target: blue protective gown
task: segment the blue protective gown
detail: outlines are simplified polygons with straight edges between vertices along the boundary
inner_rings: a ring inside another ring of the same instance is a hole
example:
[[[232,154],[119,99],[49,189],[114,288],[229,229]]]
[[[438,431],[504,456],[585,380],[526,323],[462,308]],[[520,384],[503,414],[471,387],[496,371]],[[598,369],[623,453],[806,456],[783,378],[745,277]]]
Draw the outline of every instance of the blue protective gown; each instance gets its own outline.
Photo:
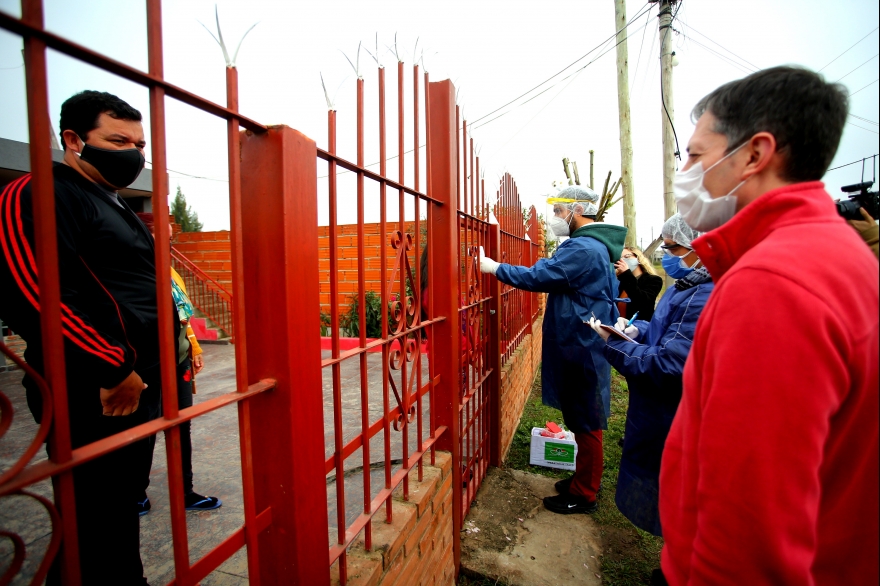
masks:
[[[660,463],[665,442],[682,395],[682,374],[691,346],[698,319],[714,286],[713,282],[709,281],[684,290],[670,287],[661,300],[650,322],[637,320],[632,324],[639,329],[639,344],[609,338],[604,354],[612,366],[628,379],[629,399],[624,440],[615,499],[617,507],[634,525],[657,536],[662,535],[658,508]]]
[[[611,262],[620,258],[627,228],[598,223],[579,228],[566,242],[561,243],[552,257],[539,260],[532,268],[501,263],[496,272],[497,279],[522,290],[549,293],[543,323],[542,368],[542,392],[544,404],[561,410],[566,424],[572,432],[581,433],[607,429],[607,419],[610,413],[610,367],[603,353],[605,343],[587,324],[592,314],[604,323],[614,323],[619,314],[613,302],[618,288]]]

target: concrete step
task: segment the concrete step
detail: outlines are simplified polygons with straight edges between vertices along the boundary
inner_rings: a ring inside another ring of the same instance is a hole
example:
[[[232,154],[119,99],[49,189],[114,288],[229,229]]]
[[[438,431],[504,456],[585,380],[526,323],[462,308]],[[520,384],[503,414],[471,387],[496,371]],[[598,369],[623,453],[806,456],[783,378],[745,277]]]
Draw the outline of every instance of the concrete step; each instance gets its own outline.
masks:
[[[197,340],[201,343],[226,344],[231,343],[231,338],[211,320],[206,317],[197,317],[195,316],[190,319],[190,323]]]

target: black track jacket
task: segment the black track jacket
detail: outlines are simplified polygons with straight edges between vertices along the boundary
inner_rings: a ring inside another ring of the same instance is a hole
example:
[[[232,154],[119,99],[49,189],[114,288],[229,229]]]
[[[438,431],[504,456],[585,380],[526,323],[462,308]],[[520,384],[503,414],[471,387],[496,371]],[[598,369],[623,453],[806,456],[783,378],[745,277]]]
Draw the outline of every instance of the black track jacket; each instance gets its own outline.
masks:
[[[154,238],[126,204],[121,207],[112,201],[112,196],[65,165],[59,164],[53,167],[61,296],[61,317],[65,347],[68,384],[113,388],[133,371],[142,371],[156,365],[159,359]],[[27,342],[26,361],[39,372],[43,372],[40,321],[40,295],[37,271],[31,193],[31,178],[28,174],[0,189],[0,318]],[[168,302],[174,303],[169,290]]]

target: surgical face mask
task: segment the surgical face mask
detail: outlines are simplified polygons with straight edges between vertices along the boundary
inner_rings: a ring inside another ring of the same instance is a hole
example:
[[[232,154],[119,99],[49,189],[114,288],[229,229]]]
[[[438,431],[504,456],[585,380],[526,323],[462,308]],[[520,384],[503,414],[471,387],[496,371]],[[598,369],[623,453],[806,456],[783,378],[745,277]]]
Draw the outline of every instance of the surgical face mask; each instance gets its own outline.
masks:
[[[692,228],[700,232],[706,232],[717,228],[729,221],[735,214],[737,201],[734,194],[746,181],[741,182],[725,196],[713,198],[703,184],[704,176],[710,171],[743,147],[745,142],[704,171],[701,161],[686,171],[676,173],[673,184],[676,202],[683,219]]]
[[[123,188],[129,186],[137,179],[145,164],[145,158],[139,149],[110,150],[95,147],[83,142],[82,152],[78,154],[80,158],[94,166],[108,183],[117,188]]]
[[[630,271],[634,271],[639,265],[639,263],[638,258],[632,257],[628,257],[630,258],[625,258],[623,259],[625,263],[626,263]]]
[[[548,220],[548,225],[553,233],[558,237],[568,237],[570,234],[570,223],[573,213],[569,211],[569,216],[567,220],[555,215]]]
[[[691,273],[694,269],[694,267],[689,267],[685,262],[683,257],[679,257],[666,253],[662,259],[662,265],[667,275],[674,279],[680,279]]]

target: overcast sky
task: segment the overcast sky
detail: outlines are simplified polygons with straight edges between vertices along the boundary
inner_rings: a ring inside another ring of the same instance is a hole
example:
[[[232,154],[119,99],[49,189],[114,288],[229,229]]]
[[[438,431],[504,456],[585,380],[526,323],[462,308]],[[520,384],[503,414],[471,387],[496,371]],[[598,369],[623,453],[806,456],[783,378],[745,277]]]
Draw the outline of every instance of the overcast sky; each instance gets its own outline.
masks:
[[[459,100],[469,121],[477,120],[549,78],[607,40],[614,32],[613,1],[546,2],[397,2],[339,1],[331,3],[220,0],[220,20],[227,42],[234,47],[248,26],[259,23],[245,40],[238,58],[242,112],[265,124],[287,124],[326,146],[326,106],[318,72],[322,72],[339,111],[340,154],[354,161],[354,75],[341,50],[355,61],[359,40],[373,51],[378,33],[380,60],[388,67],[389,119],[395,107],[396,59],[387,49],[397,32],[398,51],[407,63],[406,104],[411,103],[411,67],[415,42],[433,81],[450,78],[460,90]],[[821,71],[829,80],[840,80],[853,92],[850,120],[832,168],[878,153],[878,3],[846,0],[829,4],[818,0],[743,1],[735,4],[684,0],[676,21],[673,45],[681,64],[674,69],[675,124],[682,152],[693,129],[688,113],[698,99],[716,87],[758,68],[795,63]],[[561,159],[566,156],[578,162],[582,180],[587,181],[590,148],[596,151],[596,183],[610,171],[619,176],[619,144],[615,52],[609,44],[537,90],[551,89],[524,104],[534,93],[486,118],[472,134],[480,148],[487,190],[494,193],[500,175],[508,170],[516,180],[525,205],[535,204],[542,211],[553,181],[563,178]],[[657,10],[653,5],[649,13],[633,22],[628,32],[638,236],[647,243],[663,223]],[[207,229],[228,229],[225,122],[168,99],[168,162],[172,193],[179,184]],[[46,1],[46,28],[141,69],[147,68],[144,2],[130,0]],[[163,6],[166,79],[221,104],[225,103],[224,64],[220,49],[198,21],[213,27],[214,3],[202,0],[166,1]],[[114,92],[149,116],[147,90],[50,51],[49,66],[50,108],[57,132],[59,105],[70,95],[84,88]],[[20,38],[0,30],[0,85],[3,89],[0,136],[21,141],[28,140]],[[366,86],[368,163],[376,161],[376,65],[365,51],[359,59]],[[861,164],[827,173],[828,192],[837,197],[840,186],[861,181]],[[627,2],[628,18],[635,17],[648,5],[637,0]],[[0,10],[17,15],[19,1],[0,0]],[[397,153],[395,130],[389,126],[389,154]],[[564,78],[608,49],[612,49],[575,75]],[[612,211],[608,221],[622,223],[620,209]],[[344,204],[340,220],[351,217]],[[406,149],[413,146],[409,127]],[[407,182],[412,182],[410,161]]]

